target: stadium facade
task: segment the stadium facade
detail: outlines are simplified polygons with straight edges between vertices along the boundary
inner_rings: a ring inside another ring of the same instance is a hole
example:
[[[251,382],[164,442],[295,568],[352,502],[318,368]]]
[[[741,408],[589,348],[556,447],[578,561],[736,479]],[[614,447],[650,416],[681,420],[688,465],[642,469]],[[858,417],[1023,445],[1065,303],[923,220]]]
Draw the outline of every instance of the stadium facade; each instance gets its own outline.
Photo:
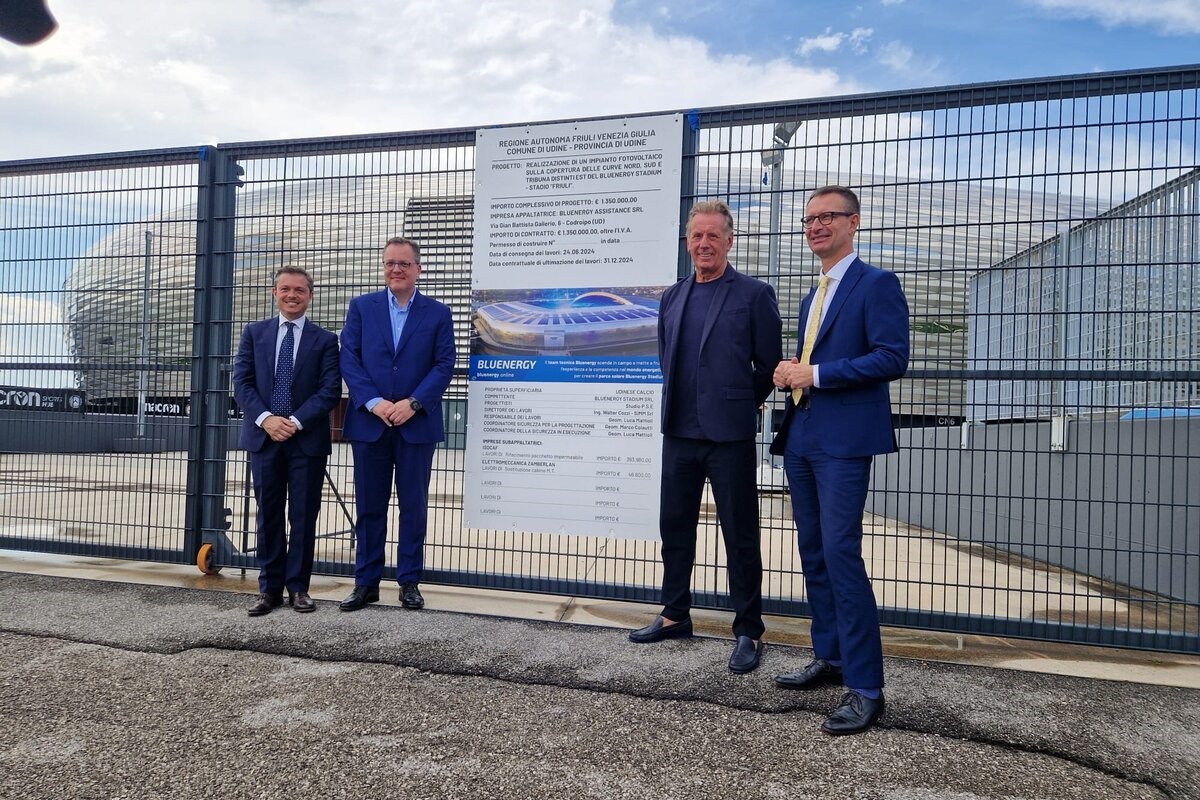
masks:
[[[1125,413],[1134,408],[1200,407],[1200,382],[1104,376],[1105,370],[1120,374],[1200,370],[1200,170],[1194,170],[972,276],[969,288],[969,364],[972,369],[1019,371],[1054,367],[1067,372],[1100,373],[1093,379],[971,381],[968,385],[968,418],[980,421],[1035,419],[1061,414]]]
[[[379,247],[392,235],[410,236],[422,243],[422,290],[452,307],[458,337],[460,369],[450,390],[450,399],[466,399],[466,364],[475,327],[471,302],[471,252],[474,208],[468,171],[451,177],[429,174],[315,178],[239,189],[235,239],[234,328],[274,313],[269,288],[274,272],[283,262],[305,266],[315,278],[316,290],[310,314],[316,322],[337,331],[350,298],[380,288]],[[195,278],[195,207],[187,207],[119,227],[77,260],[64,285],[64,313],[73,357],[79,365],[78,384],[92,404],[136,395],[139,386],[142,347],[146,347],[150,397],[179,398],[188,396]],[[1046,222],[1030,223],[1051,200],[1031,192],[998,192],[971,185],[958,188],[955,202],[947,202],[935,183],[915,185],[900,204],[884,181],[846,174],[839,180],[859,189],[864,214],[857,245],[863,259],[899,274],[913,311],[912,367],[962,369],[968,364],[968,276],[1035,246],[1046,236]],[[793,335],[799,305],[818,268],[798,225],[809,188],[785,192],[773,235],[769,196],[762,193],[760,175],[749,170],[735,183],[702,180],[696,196],[728,198],[734,213],[738,239],[731,257],[738,268],[775,284],[787,337]],[[962,381],[918,380],[893,385],[893,401],[902,417],[916,421],[963,417],[966,400]],[[786,175],[786,186],[814,187],[829,181],[830,175],[795,172]],[[772,270],[767,252],[774,235],[779,241],[778,265]],[[1073,205],[1069,216],[1086,213],[1082,202]]]

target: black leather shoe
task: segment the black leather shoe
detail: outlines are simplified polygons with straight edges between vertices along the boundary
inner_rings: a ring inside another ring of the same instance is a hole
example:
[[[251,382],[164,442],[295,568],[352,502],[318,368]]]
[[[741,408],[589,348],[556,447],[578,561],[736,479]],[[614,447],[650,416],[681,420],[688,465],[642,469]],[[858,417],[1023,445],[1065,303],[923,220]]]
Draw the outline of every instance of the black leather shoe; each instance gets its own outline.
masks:
[[[400,589],[400,597],[403,608],[411,610],[419,610],[423,608],[424,604],[424,600],[417,583],[412,582],[401,584]]]
[[[868,730],[883,713],[885,704],[882,692],[877,700],[873,700],[853,691],[848,691],[843,697],[839,705],[827,718],[821,726],[822,731],[831,735],[847,735],[859,733]]]
[[[631,642],[640,643],[652,643],[673,638],[687,638],[693,636],[693,627],[690,617],[669,625],[664,624],[664,618],[660,615],[649,625],[629,633],[628,638]]]
[[[307,592],[299,591],[293,593],[289,593],[288,602],[291,607],[297,612],[305,613],[317,610],[315,604]]]
[[[782,674],[775,677],[775,684],[783,688],[806,690],[813,689],[823,685],[832,684],[840,685],[843,681],[842,670],[840,666],[835,666],[823,659],[814,659],[801,671]]]
[[[729,661],[729,669],[736,674],[745,674],[754,670],[759,666],[762,654],[765,649],[765,642],[761,638],[756,645],[751,637],[742,635],[737,637],[735,647]]]
[[[378,587],[355,586],[353,592],[338,605],[341,611],[352,611],[360,609],[371,603],[377,602],[380,598]]]
[[[282,594],[264,593],[259,594],[258,599],[248,610],[248,615],[253,617],[266,615],[273,609],[282,605]]]

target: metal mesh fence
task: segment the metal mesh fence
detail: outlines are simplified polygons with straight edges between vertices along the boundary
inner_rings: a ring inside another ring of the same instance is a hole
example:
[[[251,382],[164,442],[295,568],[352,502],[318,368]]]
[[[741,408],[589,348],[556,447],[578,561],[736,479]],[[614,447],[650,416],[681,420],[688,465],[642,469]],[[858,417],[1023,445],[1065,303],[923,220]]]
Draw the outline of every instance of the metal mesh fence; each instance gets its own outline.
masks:
[[[16,544],[78,554],[97,552],[139,558],[178,559],[182,552],[187,453],[167,449],[168,432],[186,418],[187,405],[179,390],[187,384],[194,292],[197,171],[193,150],[6,165],[0,180],[0,321],[0,385],[4,385],[3,504],[1,531]]]
[[[686,116],[681,213],[696,199],[723,197],[736,215],[735,265],[777,287],[787,350],[797,349],[797,310],[818,269],[799,223],[808,194],[824,184],[841,184],[858,192],[864,210],[856,247],[863,260],[898,273],[911,306],[912,354],[908,375],[891,388],[902,452],[875,461],[864,552],[886,624],[1194,651],[1200,641],[1200,382],[1198,70],[1181,68],[695,111]],[[387,237],[405,234],[422,242],[422,290],[452,307],[459,345],[459,370],[447,396],[448,440],[435,459],[425,560],[429,579],[458,584],[654,601],[660,575],[656,542],[463,528],[462,513],[474,169],[473,131],[451,130],[382,136],[235,144],[212,149],[241,168],[226,240],[213,249],[203,222],[217,220],[196,187],[205,184],[193,150],[0,165],[0,297],[6,305],[2,385],[86,398],[85,412],[10,405],[0,411],[5,509],[0,514],[1,546],[187,561],[199,540],[227,539],[219,563],[253,567],[254,507],[244,454],[226,446],[236,439],[227,386],[202,369],[208,362],[224,369],[243,325],[272,314],[271,277],[283,262],[306,266],[316,279],[311,318],[336,332],[350,298],[382,286],[379,251]],[[807,610],[782,470],[764,447],[783,409],[781,396],[764,409],[761,481],[766,610],[802,614]],[[319,534],[318,569],[345,575],[353,569],[353,487],[349,446],[338,442],[330,464]],[[706,499],[693,584],[698,605],[724,606],[724,556],[713,508]],[[199,390],[223,415],[191,409]],[[216,286],[198,274],[227,257]],[[226,311],[200,301],[228,289]],[[217,342],[198,347],[199,330],[218,331]],[[222,439],[217,457],[196,439]]]

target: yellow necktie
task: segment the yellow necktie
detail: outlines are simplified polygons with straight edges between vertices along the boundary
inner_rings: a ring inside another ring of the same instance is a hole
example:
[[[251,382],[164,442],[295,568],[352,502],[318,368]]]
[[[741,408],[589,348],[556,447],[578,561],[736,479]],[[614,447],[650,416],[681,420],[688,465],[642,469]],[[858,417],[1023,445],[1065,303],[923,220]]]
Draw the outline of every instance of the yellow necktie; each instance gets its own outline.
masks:
[[[818,287],[812,308],[802,347],[800,358],[800,363],[809,364],[816,337],[819,330],[823,311],[824,300],[830,279],[827,275],[822,275],[819,280]],[[793,389],[791,394],[795,404],[799,405],[803,393],[803,389]]]

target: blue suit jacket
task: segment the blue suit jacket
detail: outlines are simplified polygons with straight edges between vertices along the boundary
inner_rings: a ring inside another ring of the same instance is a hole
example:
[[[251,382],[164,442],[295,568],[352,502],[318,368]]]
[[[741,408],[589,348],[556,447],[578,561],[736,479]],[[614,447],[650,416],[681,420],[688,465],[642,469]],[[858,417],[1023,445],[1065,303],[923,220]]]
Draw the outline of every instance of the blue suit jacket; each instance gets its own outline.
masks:
[[[773,389],[772,377],[782,353],[781,323],[774,291],[769,284],[739,273],[729,264],[720,278],[701,335],[699,358],[698,412],[705,437],[712,441],[727,442],[754,438],[757,430],[758,408]],[[664,379],[662,421],[665,433],[674,385],[674,370],[683,310],[695,282],[694,273],[664,291],[659,311],[658,329],[659,357]]]
[[[330,454],[331,446],[329,414],[341,397],[341,382],[338,363],[338,340],[334,334],[306,319],[295,358],[292,390],[293,414],[303,427],[294,438],[303,452],[309,455]],[[259,452],[270,438],[254,421],[264,412],[269,412],[274,383],[278,316],[246,325],[241,338],[233,368],[234,397],[244,414],[238,444],[249,452]]]
[[[904,375],[909,359],[909,310],[896,274],[872,266],[856,258],[851,264],[824,315],[814,345],[811,362],[819,366],[821,388],[811,388],[810,426],[825,453],[839,457],[860,457],[897,451],[887,383]],[[772,454],[783,455],[794,407],[789,394],[784,420],[771,447]],[[803,343],[803,324],[815,294],[815,286],[800,305],[797,343]]]
[[[365,404],[377,396],[395,403],[414,396],[424,408],[398,429],[405,442],[416,444],[442,442],[445,437],[441,399],[452,378],[456,355],[451,312],[447,306],[418,292],[414,296],[398,346],[393,349],[391,320],[388,303],[389,293],[386,289],[355,298],[348,306],[345,324],[341,332],[341,371],[349,390],[350,404],[345,418],[344,438],[351,441],[376,442],[387,428],[382,421],[367,410]]]

